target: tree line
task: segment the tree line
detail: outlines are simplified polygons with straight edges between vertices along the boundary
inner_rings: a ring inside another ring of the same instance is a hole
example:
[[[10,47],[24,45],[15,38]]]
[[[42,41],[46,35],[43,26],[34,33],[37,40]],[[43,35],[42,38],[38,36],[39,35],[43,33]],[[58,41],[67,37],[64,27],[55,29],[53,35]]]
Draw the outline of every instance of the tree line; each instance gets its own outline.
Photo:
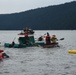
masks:
[[[68,3],[57,5],[45,7],[34,9],[33,9],[26,11],[17,13],[7,14],[0,14],[0,30],[21,30],[26,27],[33,28],[31,29],[38,30],[75,30],[76,28],[76,1],[73,1]]]

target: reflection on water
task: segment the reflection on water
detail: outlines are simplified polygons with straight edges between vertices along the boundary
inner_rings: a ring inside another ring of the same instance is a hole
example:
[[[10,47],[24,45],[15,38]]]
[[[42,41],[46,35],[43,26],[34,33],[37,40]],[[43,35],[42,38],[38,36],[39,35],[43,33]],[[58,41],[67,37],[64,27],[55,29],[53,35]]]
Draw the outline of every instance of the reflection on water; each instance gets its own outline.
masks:
[[[4,48],[3,45],[5,42],[11,42],[14,38],[15,37],[16,37],[15,42],[17,42],[17,38],[20,36],[16,35],[21,31],[0,31],[0,39],[2,43],[0,47],[1,49],[5,50],[5,52],[11,57],[8,59],[4,59],[1,61],[0,62],[0,75],[76,75],[76,55],[74,54],[69,54],[68,51],[70,49],[76,49],[76,42],[75,44],[76,39],[74,38],[76,38],[76,34],[75,36],[76,31],[48,31],[50,34],[51,35],[53,34],[57,35],[57,36],[59,39],[63,37],[66,38],[62,41],[58,41],[60,45],[60,48],[49,48],[35,47],[21,48],[17,49],[19,48]],[[38,36],[42,35],[47,32],[47,31],[36,31],[35,34],[36,39]]]

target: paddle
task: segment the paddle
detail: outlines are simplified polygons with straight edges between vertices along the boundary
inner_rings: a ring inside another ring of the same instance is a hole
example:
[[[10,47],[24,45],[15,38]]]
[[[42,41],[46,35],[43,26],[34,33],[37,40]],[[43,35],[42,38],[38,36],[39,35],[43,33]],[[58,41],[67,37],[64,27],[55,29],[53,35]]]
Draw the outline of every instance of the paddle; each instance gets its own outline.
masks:
[[[15,37],[14,37],[13,41],[17,38]]]
[[[12,44],[15,44],[14,40],[17,38],[15,36],[12,42]]]
[[[62,40],[64,40],[64,38],[59,39]]]

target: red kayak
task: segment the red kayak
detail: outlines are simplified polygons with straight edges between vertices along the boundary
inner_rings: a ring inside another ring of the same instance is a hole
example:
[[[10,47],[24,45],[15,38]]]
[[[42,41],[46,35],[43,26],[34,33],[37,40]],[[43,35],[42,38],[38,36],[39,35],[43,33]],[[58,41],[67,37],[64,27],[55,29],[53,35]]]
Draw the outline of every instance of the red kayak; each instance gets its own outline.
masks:
[[[44,43],[43,48],[50,48],[59,47],[58,43],[52,43],[50,44],[45,44]]]

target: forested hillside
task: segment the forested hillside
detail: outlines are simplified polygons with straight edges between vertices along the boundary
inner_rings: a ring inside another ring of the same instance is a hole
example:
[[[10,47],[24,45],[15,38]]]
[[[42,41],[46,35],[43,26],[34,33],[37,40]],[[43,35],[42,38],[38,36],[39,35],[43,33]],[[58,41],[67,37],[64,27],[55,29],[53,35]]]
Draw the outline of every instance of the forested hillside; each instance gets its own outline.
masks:
[[[20,30],[26,27],[29,27],[35,30],[75,30],[76,28],[76,1],[74,1],[72,2],[59,5],[50,6],[42,8],[39,8],[31,10],[18,13],[8,14],[0,14],[0,30]]]

